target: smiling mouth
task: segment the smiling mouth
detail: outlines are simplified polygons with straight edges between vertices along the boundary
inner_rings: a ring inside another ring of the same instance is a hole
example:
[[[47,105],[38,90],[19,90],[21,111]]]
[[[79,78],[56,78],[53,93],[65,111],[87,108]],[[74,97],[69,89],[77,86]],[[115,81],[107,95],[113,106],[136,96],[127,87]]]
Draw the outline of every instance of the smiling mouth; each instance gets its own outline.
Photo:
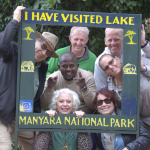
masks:
[[[110,108],[102,108],[102,110],[108,110]]]
[[[115,50],[119,47],[111,47],[112,50]]]
[[[39,58],[43,57],[42,56],[41,52],[38,52],[38,53]]]
[[[74,48],[78,49],[81,49],[81,46],[77,46]]]
[[[65,73],[68,75],[69,75],[73,74],[70,72]]]
[[[72,77],[72,72],[68,73],[66,73],[67,78],[68,77]]]
[[[70,109],[67,108],[62,108],[62,111],[66,112]]]
[[[114,73],[116,69],[116,66],[113,70]]]
[[[105,110],[109,110],[107,109],[102,109]]]

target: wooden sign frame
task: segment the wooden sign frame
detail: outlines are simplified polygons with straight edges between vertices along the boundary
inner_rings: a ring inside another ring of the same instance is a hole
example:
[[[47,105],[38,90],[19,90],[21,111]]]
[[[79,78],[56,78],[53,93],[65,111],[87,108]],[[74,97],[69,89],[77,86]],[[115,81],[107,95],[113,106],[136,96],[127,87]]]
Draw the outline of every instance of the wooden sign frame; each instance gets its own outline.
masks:
[[[52,10],[37,10],[27,9],[22,11],[22,20],[20,24],[19,32],[18,37],[19,41],[18,46],[18,63],[17,86],[16,111],[15,138],[15,150],[17,150],[18,136],[18,131],[64,131],[64,126],[67,131],[76,132],[104,132],[132,134],[139,136],[139,121],[140,81],[140,70],[141,38],[141,26],[142,14],[123,14],[111,13],[89,12],[68,11]],[[34,94],[34,68],[35,42],[36,24],[52,25],[73,26],[82,26],[102,28],[110,27],[113,28],[124,28],[123,53],[123,77],[122,108],[122,112],[120,116],[98,115],[86,115],[79,121],[75,116],[71,114],[65,115],[59,114],[55,115],[55,121],[50,119],[47,114],[39,113],[33,113],[34,99],[33,92]]]

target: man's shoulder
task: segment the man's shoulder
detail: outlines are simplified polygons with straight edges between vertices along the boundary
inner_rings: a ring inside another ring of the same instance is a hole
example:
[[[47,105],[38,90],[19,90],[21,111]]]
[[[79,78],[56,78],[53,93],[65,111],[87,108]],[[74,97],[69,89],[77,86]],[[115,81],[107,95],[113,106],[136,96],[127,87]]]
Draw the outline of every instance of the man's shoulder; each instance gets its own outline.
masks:
[[[69,47],[69,46],[61,48],[57,50],[56,49],[56,53],[59,55],[65,52],[67,52],[67,51]]]
[[[93,77],[94,79],[94,75],[92,75],[92,73],[86,70],[79,68],[78,69],[78,73],[80,71],[83,76],[86,77]]]
[[[48,64],[42,61],[41,62],[41,67],[46,67],[44,68],[48,67]]]
[[[43,62],[42,60],[41,63],[40,70],[43,71],[43,70],[47,71],[48,67],[48,64]]]
[[[92,58],[96,59],[97,58],[95,54],[89,50],[88,49],[89,57]]]
[[[61,76],[62,75],[60,71],[58,71],[60,70],[56,71],[47,77],[49,77]]]

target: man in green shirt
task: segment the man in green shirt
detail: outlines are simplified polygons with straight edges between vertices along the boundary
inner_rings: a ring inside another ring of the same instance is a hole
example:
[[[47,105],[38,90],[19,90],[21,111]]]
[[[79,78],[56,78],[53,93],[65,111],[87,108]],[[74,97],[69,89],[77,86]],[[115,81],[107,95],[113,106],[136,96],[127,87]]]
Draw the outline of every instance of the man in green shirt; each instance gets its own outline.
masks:
[[[51,74],[55,71],[59,70],[58,66],[59,62],[59,59],[62,53],[63,54],[65,52],[70,51],[68,52],[73,52],[76,56],[79,64],[79,68],[89,71],[93,73],[94,73],[94,65],[96,58],[95,54],[94,54],[90,51],[86,45],[88,41],[89,31],[90,30],[86,27],[83,27],[73,26],[71,29],[69,37],[69,39],[71,43],[71,45],[63,48],[58,49],[56,52],[56,53],[58,56],[58,58],[56,59],[51,58],[48,63],[48,68],[46,77],[47,76]]]

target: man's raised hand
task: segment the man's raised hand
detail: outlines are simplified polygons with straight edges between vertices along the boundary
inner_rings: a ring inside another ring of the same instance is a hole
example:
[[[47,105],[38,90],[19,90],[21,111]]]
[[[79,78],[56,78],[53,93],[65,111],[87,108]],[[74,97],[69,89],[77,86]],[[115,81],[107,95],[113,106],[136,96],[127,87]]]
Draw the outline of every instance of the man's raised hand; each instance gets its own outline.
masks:
[[[86,85],[84,76],[83,78],[82,75],[80,71],[79,72],[79,78],[74,78],[75,81],[76,79],[76,83],[80,88],[80,89],[84,88]]]
[[[21,20],[21,11],[27,8],[22,6],[17,6],[17,7],[14,12],[13,16],[13,20],[14,19],[18,21],[18,24]]]
[[[145,32],[144,25],[142,23],[141,36],[141,46],[142,46],[146,44],[145,36]]]
[[[58,77],[56,75],[54,78],[50,77],[47,82],[49,88],[52,88],[56,85]]]

